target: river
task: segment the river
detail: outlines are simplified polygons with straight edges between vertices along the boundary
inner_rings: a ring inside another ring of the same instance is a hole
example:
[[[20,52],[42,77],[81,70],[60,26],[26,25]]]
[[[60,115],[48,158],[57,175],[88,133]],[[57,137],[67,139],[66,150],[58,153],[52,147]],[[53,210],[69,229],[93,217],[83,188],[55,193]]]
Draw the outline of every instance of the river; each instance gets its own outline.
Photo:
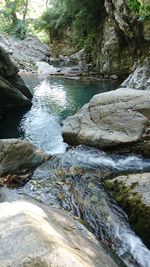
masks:
[[[115,172],[129,172],[150,170],[150,160],[136,155],[122,155],[108,154],[95,148],[85,146],[69,147],[63,140],[61,122],[68,116],[73,114],[82,106],[89,101],[92,96],[99,93],[115,89],[118,84],[116,81],[108,82],[79,81],[52,77],[53,78],[39,77],[35,74],[31,75],[27,75],[22,76],[34,95],[31,111],[25,112],[15,118],[15,114],[9,114],[5,124],[0,130],[1,134],[1,138],[11,137],[24,138],[30,141],[40,147],[48,153],[53,155],[53,159],[45,163],[38,167],[30,181],[22,188],[17,189],[17,192],[26,194],[46,203],[68,210],[72,215],[79,219],[88,226],[101,241],[103,245],[110,249],[113,253],[117,254],[124,264],[129,267],[150,267],[150,252],[139,238],[130,227],[127,216],[112,198],[111,194],[104,189],[103,182],[103,178],[107,172],[111,175]]]

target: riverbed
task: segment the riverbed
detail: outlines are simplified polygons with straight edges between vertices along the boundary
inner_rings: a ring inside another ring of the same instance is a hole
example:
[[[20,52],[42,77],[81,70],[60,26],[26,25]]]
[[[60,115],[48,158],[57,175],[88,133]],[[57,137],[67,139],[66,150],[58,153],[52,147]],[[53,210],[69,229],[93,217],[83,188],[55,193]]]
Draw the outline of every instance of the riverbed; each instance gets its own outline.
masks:
[[[81,221],[93,232],[102,243],[106,247],[113,253],[117,255],[126,266],[131,267],[150,267],[150,252],[139,238],[130,227],[127,216],[113,199],[111,195],[105,188],[103,184],[104,178],[108,175],[113,175],[115,173],[142,171],[150,171],[150,159],[146,159],[141,156],[133,155],[124,155],[108,154],[98,149],[85,146],[70,147],[63,141],[62,134],[62,121],[68,116],[72,115],[80,109],[84,104],[88,102],[93,95],[115,89],[119,86],[119,82],[113,81],[79,81],[53,77],[49,78],[42,76],[40,77],[35,74],[30,75],[25,74],[23,78],[33,93],[33,104],[31,110],[27,112],[24,110],[17,118],[15,113],[8,115],[5,125],[0,130],[1,138],[24,138],[41,148],[49,154],[53,155],[53,159],[38,167],[30,181],[22,188],[17,189],[17,192],[24,193],[37,199],[45,203],[67,210],[77,219]]]

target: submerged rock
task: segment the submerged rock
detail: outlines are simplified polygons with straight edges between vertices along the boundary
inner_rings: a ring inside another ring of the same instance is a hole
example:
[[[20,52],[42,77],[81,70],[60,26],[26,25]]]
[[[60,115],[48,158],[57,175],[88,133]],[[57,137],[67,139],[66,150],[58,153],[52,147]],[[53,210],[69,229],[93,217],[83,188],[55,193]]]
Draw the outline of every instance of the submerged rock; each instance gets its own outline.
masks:
[[[31,177],[31,172],[39,165],[43,162],[48,159],[48,155],[44,153],[41,149],[38,149],[38,148],[27,141],[15,139],[2,139],[0,142],[0,180],[1,184],[6,184],[11,185],[14,183],[21,184],[28,180],[29,174]]]
[[[117,201],[124,209],[128,215],[129,217],[130,222],[138,234],[143,240],[148,247],[150,248],[150,238],[149,234],[150,224],[150,173],[134,173],[136,174],[121,175],[111,180],[106,180],[106,185],[110,188],[113,193],[113,195]]]
[[[89,231],[77,221],[75,221],[64,211],[48,206],[42,204],[37,201],[21,196],[12,196],[10,192],[5,193],[1,192],[0,215],[0,230],[1,234],[0,243],[1,250],[0,251],[0,257],[1,267],[15,266],[46,267],[50,266],[69,267],[75,266],[76,267],[117,267],[118,265],[114,261],[99,243],[90,231]]]
[[[72,144],[84,144],[92,146],[96,146],[100,148],[111,148],[115,149],[120,146],[123,151],[124,147],[122,145],[128,146],[128,151],[132,151],[132,145],[140,143],[140,149],[138,146],[134,148],[141,152],[149,154],[150,150],[149,133],[150,104],[150,93],[146,91],[138,90],[133,90],[129,88],[122,88],[114,91],[109,92],[96,95],[91,99],[89,103],[85,105],[73,116],[68,117],[64,122],[63,129],[63,136],[65,141]],[[144,148],[147,147],[147,150]]]

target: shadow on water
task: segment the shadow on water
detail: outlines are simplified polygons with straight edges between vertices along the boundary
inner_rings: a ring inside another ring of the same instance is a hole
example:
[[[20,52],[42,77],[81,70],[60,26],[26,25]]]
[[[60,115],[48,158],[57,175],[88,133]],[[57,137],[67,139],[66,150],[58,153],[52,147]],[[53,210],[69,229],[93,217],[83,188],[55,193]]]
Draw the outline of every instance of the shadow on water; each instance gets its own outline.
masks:
[[[21,127],[21,122],[24,116],[27,112],[27,109],[25,108],[21,110],[15,110],[7,112],[7,113],[2,121],[0,121],[0,137],[1,139],[10,138],[24,138],[24,131]]]

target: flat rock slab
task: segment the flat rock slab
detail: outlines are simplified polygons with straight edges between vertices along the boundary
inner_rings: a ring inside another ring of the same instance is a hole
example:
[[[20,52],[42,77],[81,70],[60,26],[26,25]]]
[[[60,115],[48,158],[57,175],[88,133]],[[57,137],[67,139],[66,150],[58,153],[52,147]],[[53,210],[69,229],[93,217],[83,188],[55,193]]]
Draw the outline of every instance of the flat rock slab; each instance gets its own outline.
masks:
[[[90,232],[82,225],[78,221],[74,221],[66,212],[42,204],[32,199],[26,198],[22,196],[15,198],[17,197],[11,195],[12,193],[8,191],[7,194],[7,198],[2,191],[1,196],[2,203],[0,203],[0,232],[1,236],[0,241],[0,262],[1,267],[26,267],[24,266],[33,267],[46,267],[50,266],[69,267],[116,267],[118,266],[105,250],[101,246],[91,232]]]
[[[74,144],[83,144],[105,148],[114,147],[119,145],[126,144],[134,143],[143,139],[147,130],[148,125],[150,116],[150,92],[141,90],[136,90],[128,88],[122,88],[116,90],[103,93],[96,95],[92,98],[88,104],[84,105],[82,109],[73,116],[68,117],[64,122],[63,129],[63,136],[65,140],[69,143]]]

